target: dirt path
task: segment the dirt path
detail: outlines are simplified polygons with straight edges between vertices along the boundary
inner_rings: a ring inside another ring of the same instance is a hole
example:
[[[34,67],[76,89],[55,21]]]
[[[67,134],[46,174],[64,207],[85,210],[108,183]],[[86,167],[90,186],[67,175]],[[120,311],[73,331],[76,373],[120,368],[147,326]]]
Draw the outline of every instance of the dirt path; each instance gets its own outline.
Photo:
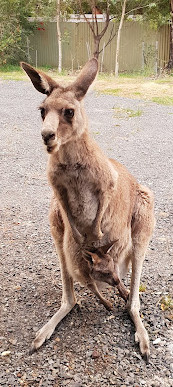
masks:
[[[46,177],[46,154],[43,148],[40,132],[41,121],[36,108],[44,97],[35,91],[31,84],[26,82],[0,81],[1,97],[0,131],[1,141],[1,226],[3,237],[1,241],[0,272],[1,276],[0,287],[1,308],[0,323],[1,362],[0,369],[0,386],[52,386],[89,387],[128,386],[167,387],[173,385],[173,343],[171,326],[172,322],[171,309],[164,310],[164,299],[168,305],[171,292],[172,257],[173,251],[172,241],[173,223],[172,191],[173,171],[173,108],[142,101],[118,97],[89,94],[86,100],[86,109],[89,114],[92,134],[107,154],[125,164],[136,177],[154,191],[156,199],[156,214],[157,224],[154,236],[149,248],[143,271],[142,281],[145,291],[141,293],[141,312],[151,340],[151,358],[149,366],[142,360],[137,346],[134,342],[134,328],[127,314],[124,303],[112,289],[105,291],[114,304],[113,312],[107,312],[87,290],[76,285],[77,296],[80,301],[80,307],[76,307],[60,325],[51,339],[35,354],[29,356],[29,347],[36,331],[44,324],[60,305],[61,295],[61,287],[60,272],[50,234],[48,220],[48,213],[50,193]],[[8,351],[4,357],[4,351]]]

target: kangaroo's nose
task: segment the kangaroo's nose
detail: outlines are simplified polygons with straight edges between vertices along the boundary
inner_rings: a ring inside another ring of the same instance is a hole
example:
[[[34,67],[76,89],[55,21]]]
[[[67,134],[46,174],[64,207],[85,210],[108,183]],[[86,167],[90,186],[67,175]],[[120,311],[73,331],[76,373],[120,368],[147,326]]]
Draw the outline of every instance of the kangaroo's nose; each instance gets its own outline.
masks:
[[[50,139],[53,140],[55,139],[55,134],[53,132],[49,131],[42,131],[42,132],[41,134],[44,141],[45,145],[47,145]]]

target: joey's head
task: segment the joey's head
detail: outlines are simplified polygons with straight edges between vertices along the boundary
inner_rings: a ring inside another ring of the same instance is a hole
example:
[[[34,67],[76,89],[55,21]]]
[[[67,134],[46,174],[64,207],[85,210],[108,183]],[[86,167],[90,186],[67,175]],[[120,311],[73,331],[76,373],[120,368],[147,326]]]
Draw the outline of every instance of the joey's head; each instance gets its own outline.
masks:
[[[98,68],[98,64],[97,59],[93,58],[88,61],[81,71],[77,78],[70,86],[64,87],[60,85],[54,80],[43,72],[36,69],[24,62],[20,64],[30,78],[35,88],[40,92],[46,95],[46,97],[40,107],[41,116],[43,121],[42,131],[41,132],[44,143],[46,145],[48,153],[54,153],[59,150],[60,146],[72,140],[77,140],[86,129],[86,117],[82,105],[82,101],[89,87],[95,78]]]
[[[120,281],[116,269],[115,263],[110,253],[115,243],[115,240],[107,245],[103,246],[99,248],[85,249],[84,252],[84,257],[86,261],[87,259],[91,274],[92,278],[99,281],[108,283],[109,285],[114,286],[118,285]]]

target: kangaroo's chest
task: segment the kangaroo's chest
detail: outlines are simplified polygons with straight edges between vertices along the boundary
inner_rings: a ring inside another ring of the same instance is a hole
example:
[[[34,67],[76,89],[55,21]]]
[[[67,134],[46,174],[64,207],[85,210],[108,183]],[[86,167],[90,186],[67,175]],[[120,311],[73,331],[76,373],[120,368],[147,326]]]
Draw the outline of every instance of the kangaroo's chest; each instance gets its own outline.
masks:
[[[54,170],[49,172],[49,177],[51,184],[57,193],[62,203],[64,208],[68,206],[70,212],[73,218],[77,220],[78,223],[83,222],[86,227],[90,226],[95,218],[97,211],[98,206],[97,191],[97,183],[95,179],[93,179],[89,169],[82,165],[78,163],[74,164],[76,165],[59,164]]]

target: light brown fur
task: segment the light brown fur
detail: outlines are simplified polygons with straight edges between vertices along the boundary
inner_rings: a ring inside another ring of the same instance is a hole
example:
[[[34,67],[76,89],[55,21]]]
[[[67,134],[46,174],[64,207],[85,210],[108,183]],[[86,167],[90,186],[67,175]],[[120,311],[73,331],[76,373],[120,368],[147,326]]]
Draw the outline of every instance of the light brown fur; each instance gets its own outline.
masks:
[[[128,310],[136,328],[135,339],[139,344],[142,355],[148,358],[149,354],[149,338],[139,315],[139,288],[142,266],[148,244],[150,240],[154,226],[153,203],[153,195],[149,189],[140,185],[124,166],[114,160],[109,160],[89,135],[87,121],[83,107],[82,100],[97,73],[98,65],[97,60],[93,58],[86,64],[75,82],[71,85],[65,88],[59,85],[45,74],[24,63],[21,64],[36,88],[47,96],[41,107],[41,112],[43,120],[42,136],[49,154],[48,167],[48,178],[53,190],[53,194],[50,212],[50,221],[51,229],[61,266],[61,271],[63,287],[62,303],[60,308],[50,320],[41,328],[32,344],[33,350],[39,348],[53,333],[57,325],[74,306],[76,302],[73,285],[73,281],[78,281],[93,291],[104,303],[104,299],[98,290],[97,284],[88,269],[88,264],[81,254],[80,245],[74,238],[74,232],[82,235],[85,239],[85,243],[94,248],[98,248],[112,241],[116,240],[110,254],[116,265],[119,279],[123,278],[128,271],[129,263],[132,262],[132,270],[131,283],[128,304]]]

